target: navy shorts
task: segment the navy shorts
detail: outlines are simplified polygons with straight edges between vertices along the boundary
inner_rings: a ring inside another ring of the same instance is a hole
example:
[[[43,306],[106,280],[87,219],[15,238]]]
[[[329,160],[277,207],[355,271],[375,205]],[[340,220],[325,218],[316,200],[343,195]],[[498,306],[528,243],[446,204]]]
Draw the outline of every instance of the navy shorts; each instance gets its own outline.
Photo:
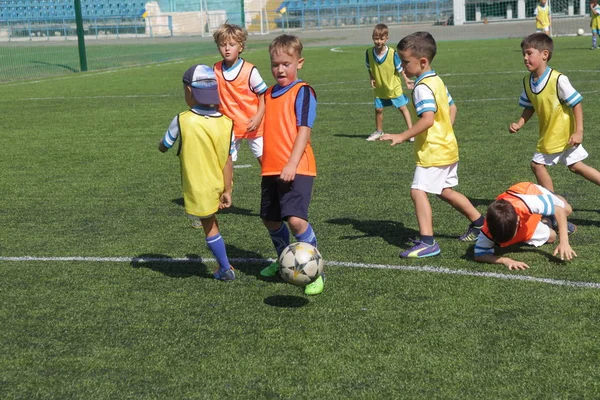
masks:
[[[297,217],[308,221],[308,210],[311,199],[314,176],[297,175],[292,182],[284,182],[280,180],[279,175],[269,176],[263,176],[261,184],[261,202],[260,217],[265,220],[272,221],[282,221],[286,220],[290,217]]]

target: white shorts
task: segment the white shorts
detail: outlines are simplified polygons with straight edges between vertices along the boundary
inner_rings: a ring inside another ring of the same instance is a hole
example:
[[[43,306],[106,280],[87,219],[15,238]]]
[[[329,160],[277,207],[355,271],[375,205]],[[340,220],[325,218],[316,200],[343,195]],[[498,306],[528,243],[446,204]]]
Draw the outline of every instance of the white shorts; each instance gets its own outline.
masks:
[[[237,158],[240,147],[242,141],[247,141],[250,148],[255,158],[262,157],[263,149],[263,136],[255,138],[247,138],[235,139],[234,144],[234,151],[231,155],[232,157],[232,161],[237,161]]]
[[[540,221],[537,226],[531,239],[529,239],[526,243],[533,246],[538,247],[546,243],[549,239],[551,230],[549,226],[544,223]]]
[[[538,33],[545,33],[549,32],[550,28],[551,27],[547,26],[542,28],[536,29],[537,34]]]
[[[550,154],[538,153],[534,153],[532,161],[536,163],[549,166],[556,165],[560,163],[567,166],[574,164],[585,159],[589,155],[582,145],[577,146],[568,148],[562,152]]]
[[[458,162],[447,166],[437,167],[423,167],[417,166],[415,172],[411,188],[421,190],[430,193],[440,195],[444,188],[449,188],[458,185],[458,181],[457,170]]]

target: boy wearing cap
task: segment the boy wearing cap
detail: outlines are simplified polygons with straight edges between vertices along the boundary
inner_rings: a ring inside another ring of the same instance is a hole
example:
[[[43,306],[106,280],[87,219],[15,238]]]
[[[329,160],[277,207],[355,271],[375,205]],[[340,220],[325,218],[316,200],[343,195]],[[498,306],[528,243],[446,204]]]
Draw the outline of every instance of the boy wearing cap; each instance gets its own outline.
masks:
[[[187,70],[183,77],[183,85],[185,100],[190,109],[179,114],[173,119],[166,133],[159,143],[159,151],[165,152],[172,148],[176,140],[180,137],[178,152],[181,168],[181,178],[185,212],[192,222],[194,228],[203,227],[206,238],[206,243],[219,264],[219,268],[213,275],[215,279],[223,281],[232,281],[236,278],[233,269],[229,263],[224,242],[221,236],[215,214],[218,210],[230,207],[231,199],[233,167],[231,158],[233,134],[233,125],[232,120],[219,112],[216,107],[220,104],[216,78],[212,69],[205,65],[194,65]]]

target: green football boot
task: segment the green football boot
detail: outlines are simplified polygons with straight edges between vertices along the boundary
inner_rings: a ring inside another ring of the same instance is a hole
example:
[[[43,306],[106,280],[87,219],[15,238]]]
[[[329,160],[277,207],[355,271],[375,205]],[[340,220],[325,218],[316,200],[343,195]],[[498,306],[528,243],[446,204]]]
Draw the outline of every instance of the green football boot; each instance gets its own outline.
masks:
[[[279,268],[279,263],[276,261],[260,271],[260,276],[265,277],[274,277],[278,274]]]
[[[324,288],[324,280],[325,282],[323,275],[320,275],[315,281],[309,284],[305,287],[305,292],[304,290],[305,295],[317,295],[323,292]]]

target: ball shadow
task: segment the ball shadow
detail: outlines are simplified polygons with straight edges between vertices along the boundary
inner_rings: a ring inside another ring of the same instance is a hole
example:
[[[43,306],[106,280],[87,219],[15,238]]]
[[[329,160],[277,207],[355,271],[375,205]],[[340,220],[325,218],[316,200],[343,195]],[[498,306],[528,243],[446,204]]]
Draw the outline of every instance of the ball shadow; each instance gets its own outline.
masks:
[[[309,301],[306,297],[286,295],[273,295],[275,296],[270,296],[265,299],[264,302],[266,305],[282,308],[297,308],[302,307],[309,303]]]

